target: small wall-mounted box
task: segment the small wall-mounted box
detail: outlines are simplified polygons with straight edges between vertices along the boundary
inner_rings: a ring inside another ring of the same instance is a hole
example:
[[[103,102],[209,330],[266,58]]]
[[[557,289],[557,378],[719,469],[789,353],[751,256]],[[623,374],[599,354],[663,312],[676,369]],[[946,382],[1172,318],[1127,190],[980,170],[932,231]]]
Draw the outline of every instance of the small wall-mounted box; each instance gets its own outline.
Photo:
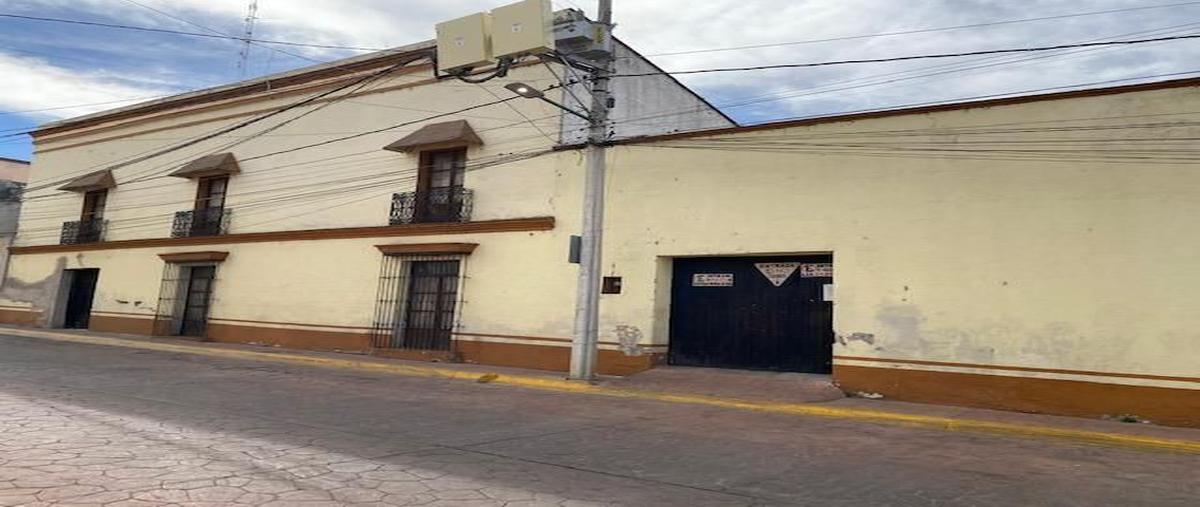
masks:
[[[528,54],[539,54],[553,51],[555,47],[555,39],[553,27],[553,14],[550,0],[527,0],[496,8],[491,11],[493,52],[495,57],[517,56]]]
[[[471,67],[478,67],[492,62],[491,34],[491,16],[485,12],[471,15],[436,24],[438,68],[442,73],[449,73]]]

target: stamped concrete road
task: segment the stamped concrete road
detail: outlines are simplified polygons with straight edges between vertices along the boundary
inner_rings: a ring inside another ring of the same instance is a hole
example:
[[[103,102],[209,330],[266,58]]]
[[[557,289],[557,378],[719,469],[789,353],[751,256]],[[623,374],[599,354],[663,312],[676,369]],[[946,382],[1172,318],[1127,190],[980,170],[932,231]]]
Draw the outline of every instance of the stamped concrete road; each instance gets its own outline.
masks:
[[[429,506],[716,505],[1196,505],[1200,500],[1200,458],[1193,454],[1124,450],[1045,440],[976,435],[839,420],[757,413],[660,402],[528,390],[505,386],[375,374],[0,336],[0,505],[193,506],[244,505],[425,505]]]

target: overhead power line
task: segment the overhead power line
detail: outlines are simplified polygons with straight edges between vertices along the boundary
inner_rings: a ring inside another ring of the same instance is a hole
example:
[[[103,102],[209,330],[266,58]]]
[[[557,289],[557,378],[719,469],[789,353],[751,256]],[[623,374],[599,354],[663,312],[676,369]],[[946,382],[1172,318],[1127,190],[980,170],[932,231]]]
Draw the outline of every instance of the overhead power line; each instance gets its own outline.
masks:
[[[871,75],[828,83],[816,87],[794,88],[772,92],[767,94],[743,98],[733,102],[717,104],[723,110],[752,106],[768,102],[801,98],[891,84],[950,74],[955,74],[1004,66],[1020,66],[1028,64],[1049,63],[1053,59],[1064,60],[1092,56],[1099,52],[1120,49],[1119,47],[1102,47],[1032,54],[996,55],[975,59],[945,63],[893,72]],[[1193,22],[1164,28],[1104,36],[1078,42],[1091,42],[1118,38],[1160,36],[1175,33],[1184,33],[1194,30],[1200,23]]]
[[[167,12],[134,0],[123,0],[126,2],[144,9],[149,10],[167,18],[196,27],[213,34],[232,38],[246,44],[254,44],[274,52],[315,63],[324,63],[323,61],[315,59],[302,55],[266,45],[258,45],[251,41],[251,37],[248,35],[243,38],[239,38],[213,28]]]
[[[939,59],[972,56],[1046,51],[1066,49],[1146,44],[1150,43],[1196,39],[1200,39],[1200,34],[1184,35],[1142,39],[1066,44],[1046,46],[985,50],[962,52],[902,56],[898,57],[840,60],[819,62],[779,64],[752,66],[732,67],[622,74],[614,74],[609,77],[633,77],[667,75],[684,75],[708,73],[734,72],[764,70],[796,68],[806,68],[854,64],[881,63],[929,59]]]
[[[32,21],[60,23],[109,28],[197,37],[216,39],[229,39],[237,41],[311,48],[359,51],[383,51],[387,49],[342,45],[320,44],[263,39],[247,39],[242,37],[211,33],[188,32],[175,30],[138,26],[108,23],[22,15],[6,13],[0,13],[0,18],[22,19]]]
[[[137,156],[130,159],[103,167],[100,169],[115,169],[151,159],[167,153],[173,152],[268,119],[288,111],[301,107],[338,92],[367,82],[401,68],[409,62],[403,62],[368,75],[344,85],[311,96],[275,110],[206,134],[190,140]],[[30,191],[63,183],[74,177],[70,176],[65,179],[55,181],[39,186],[31,186],[25,190]]]
[[[100,102],[88,103],[38,109],[7,111],[0,111],[0,115],[10,115],[60,110],[71,109],[104,105],[118,104],[122,103],[140,101],[166,97],[171,95],[155,95],[151,96],[137,97]],[[12,130],[27,130],[22,128]]]
[[[950,26],[856,35],[785,42],[756,44],[750,45],[692,50],[649,54],[645,56],[669,56],[721,52],[778,47],[840,41],[865,39],[879,37],[897,36],[993,26],[1098,15],[1167,8],[1200,4],[1200,0],[1176,3],[1126,8],[1027,18],[1015,19]]]

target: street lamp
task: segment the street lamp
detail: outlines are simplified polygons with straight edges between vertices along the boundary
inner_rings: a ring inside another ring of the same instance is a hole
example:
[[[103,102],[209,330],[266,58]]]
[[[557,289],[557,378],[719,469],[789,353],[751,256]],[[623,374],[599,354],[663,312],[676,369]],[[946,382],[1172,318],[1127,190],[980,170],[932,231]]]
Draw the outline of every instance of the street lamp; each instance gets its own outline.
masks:
[[[515,82],[505,85],[505,88],[524,98],[537,98],[539,99],[544,98],[544,93],[540,90],[521,82]]]
[[[592,119],[586,114],[574,110],[562,104],[552,100],[546,97],[543,91],[522,82],[515,82],[505,85],[504,87],[521,97],[532,99],[538,99],[551,104],[558,108],[583,119],[590,123]]]

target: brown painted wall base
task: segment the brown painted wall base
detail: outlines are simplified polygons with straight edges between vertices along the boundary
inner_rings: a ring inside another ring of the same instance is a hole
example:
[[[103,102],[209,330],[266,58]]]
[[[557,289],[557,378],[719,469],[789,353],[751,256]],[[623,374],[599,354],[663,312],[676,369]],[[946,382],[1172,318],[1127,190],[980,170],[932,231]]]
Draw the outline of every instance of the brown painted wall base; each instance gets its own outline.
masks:
[[[568,347],[541,345],[501,343],[455,340],[453,353],[375,349],[371,349],[369,336],[365,334],[345,332],[285,329],[215,323],[209,323],[208,340],[216,342],[239,343],[254,343],[298,349],[369,353],[380,356],[402,359],[449,362],[456,360],[463,362],[564,372],[568,370],[570,352]],[[617,351],[601,350],[598,359],[598,372],[607,375],[628,375],[652,368],[662,360],[662,354],[646,354],[639,356],[629,356]]]
[[[209,322],[207,341],[227,343],[247,343],[298,349],[365,353],[401,359],[450,362],[457,361],[481,364],[566,372],[569,366],[570,348],[562,346],[502,343],[455,340],[453,353],[392,350],[371,350],[369,335],[359,333],[316,330],[288,329]],[[597,372],[606,375],[628,375],[647,370],[663,362],[664,356],[661,352],[632,356],[611,350],[600,350],[598,358]],[[92,314],[90,324],[90,331],[145,335],[161,335],[163,330],[155,330],[155,320],[107,315]],[[0,323],[27,326],[35,326],[38,316],[36,312],[0,309]]]
[[[216,323],[209,322],[207,337],[209,341],[231,343],[251,343],[299,349],[364,353],[370,350],[370,340],[369,335],[345,332],[310,330],[286,329]]]
[[[13,325],[34,327],[39,326],[39,322],[41,314],[39,311],[14,309],[0,309],[0,323]]]
[[[455,346],[463,362],[565,372],[569,370],[570,352],[569,347],[471,341],[458,341]],[[600,374],[624,376],[647,370],[662,362],[663,354],[645,354],[638,356],[629,356],[618,351],[600,350],[597,359],[597,370]]]
[[[878,368],[834,364],[834,382],[847,392],[877,393],[896,400],[1072,416],[1097,417],[1130,414],[1164,426],[1200,427],[1200,390],[1178,389],[1066,380],[890,368]]]
[[[92,314],[89,320],[89,330],[99,332],[128,334],[149,335],[154,334],[154,325],[155,321],[152,319],[144,319]]]

